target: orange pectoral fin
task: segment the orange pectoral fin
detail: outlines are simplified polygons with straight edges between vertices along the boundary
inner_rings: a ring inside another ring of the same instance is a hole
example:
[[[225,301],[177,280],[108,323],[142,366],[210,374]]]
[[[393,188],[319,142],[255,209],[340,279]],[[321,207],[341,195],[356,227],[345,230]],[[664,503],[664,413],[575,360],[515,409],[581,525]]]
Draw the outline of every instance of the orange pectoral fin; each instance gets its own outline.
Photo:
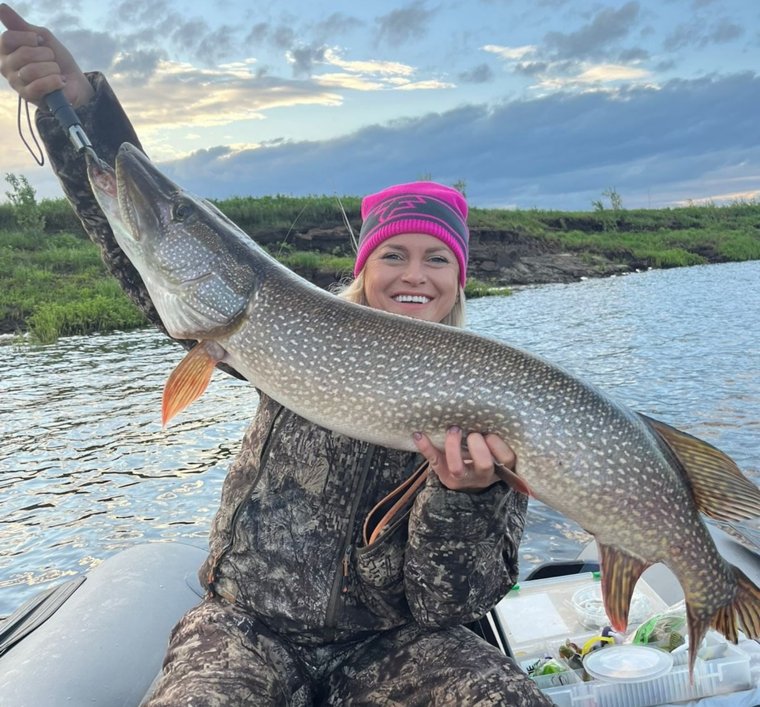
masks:
[[[201,396],[207,387],[217,362],[221,360],[221,356],[216,355],[218,347],[207,342],[199,342],[183,359],[171,374],[164,387],[162,405],[162,425],[166,426],[173,417]]]

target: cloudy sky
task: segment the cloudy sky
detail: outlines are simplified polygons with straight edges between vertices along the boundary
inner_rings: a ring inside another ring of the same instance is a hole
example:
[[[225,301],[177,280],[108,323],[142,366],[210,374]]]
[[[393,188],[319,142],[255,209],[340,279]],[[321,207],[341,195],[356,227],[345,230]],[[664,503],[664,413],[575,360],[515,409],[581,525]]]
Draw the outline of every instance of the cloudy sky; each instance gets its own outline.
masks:
[[[711,200],[717,203],[760,198],[760,1],[742,0],[387,0],[383,2],[280,0],[213,0],[199,4],[164,0],[91,1],[87,0],[11,2],[31,22],[49,27],[69,47],[84,69],[105,71],[138,130],[148,154],[182,185],[206,197],[275,194],[364,194],[392,183],[425,177],[452,184],[463,180],[471,203],[476,206],[589,210],[606,189],[615,189],[626,207],[658,207]],[[16,135],[16,101],[5,86],[0,91],[0,173],[25,173],[42,197],[61,195],[47,167],[37,168]]]

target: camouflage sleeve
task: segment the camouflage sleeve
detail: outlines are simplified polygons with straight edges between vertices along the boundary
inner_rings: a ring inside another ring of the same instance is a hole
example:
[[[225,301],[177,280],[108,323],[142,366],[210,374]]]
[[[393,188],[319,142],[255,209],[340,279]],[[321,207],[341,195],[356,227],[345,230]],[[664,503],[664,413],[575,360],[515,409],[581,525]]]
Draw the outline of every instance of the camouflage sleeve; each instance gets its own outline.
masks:
[[[36,125],[44,144],[52,167],[61,184],[65,195],[81,222],[90,239],[100,248],[103,261],[111,274],[115,276],[126,293],[151,322],[163,330],[160,320],[139,274],[120,249],[105,216],[98,206],[89,184],[84,156],[76,151],[50,111],[39,109],[36,115]],[[77,110],[83,127],[100,159],[112,165],[119,147],[123,142],[130,142],[137,146],[141,146],[130,122],[104,76],[98,73],[91,73],[88,77],[95,91],[95,96],[90,102]]]
[[[431,627],[440,627],[471,622],[487,613],[506,593],[518,578],[518,548],[524,527],[528,497],[513,491],[500,482],[480,493],[465,493],[446,489],[432,474],[415,503],[409,522],[409,535],[405,563],[405,589],[410,608],[418,623]]]
[[[124,291],[154,326],[168,335],[159,315],[139,274],[118,245],[108,222],[92,192],[87,175],[85,157],[76,151],[50,111],[39,109],[36,115],[36,125],[44,144],[52,167],[61,184],[65,195],[81,222],[90,239],[100,248],[102,258],[108,271],[116,278]],[[87,73],[96,94],[91,101],[77,110],[82,126],[99,158],[113,166],[120,145],[127,141],[143,150],[132,125],[105,77],[99,73]],[[226,364],[219,363],[218,368],[239,378],[243,377]],[[196,341],[176,340],[187,349],[192,348]]]

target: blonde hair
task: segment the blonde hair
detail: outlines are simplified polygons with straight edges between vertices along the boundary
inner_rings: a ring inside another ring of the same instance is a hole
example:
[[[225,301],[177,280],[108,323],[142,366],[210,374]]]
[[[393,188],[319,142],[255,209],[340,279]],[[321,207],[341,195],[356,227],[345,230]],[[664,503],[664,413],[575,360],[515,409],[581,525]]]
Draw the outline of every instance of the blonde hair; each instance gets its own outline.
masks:
[[[365,286],[364,269],[348,284],[342,283],[337,285],[333,290],[337,296],[348,301],[365,306],[369,306],[365,293]],[[462,328],[466,325],[466,310],[464,289],[460,285],[457,299],[451,310],[448,314],[440,323],[451,326]]]

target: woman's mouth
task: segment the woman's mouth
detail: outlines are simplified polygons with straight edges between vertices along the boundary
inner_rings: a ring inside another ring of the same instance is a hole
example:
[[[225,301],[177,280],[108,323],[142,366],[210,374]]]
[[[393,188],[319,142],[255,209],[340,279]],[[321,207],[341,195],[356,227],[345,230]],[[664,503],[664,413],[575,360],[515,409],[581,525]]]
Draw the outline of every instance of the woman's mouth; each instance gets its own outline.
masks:
[[[425,304],[431,301],[431,298],[423,295],[399,294],[393,296],[393,300],[400,303]]]

